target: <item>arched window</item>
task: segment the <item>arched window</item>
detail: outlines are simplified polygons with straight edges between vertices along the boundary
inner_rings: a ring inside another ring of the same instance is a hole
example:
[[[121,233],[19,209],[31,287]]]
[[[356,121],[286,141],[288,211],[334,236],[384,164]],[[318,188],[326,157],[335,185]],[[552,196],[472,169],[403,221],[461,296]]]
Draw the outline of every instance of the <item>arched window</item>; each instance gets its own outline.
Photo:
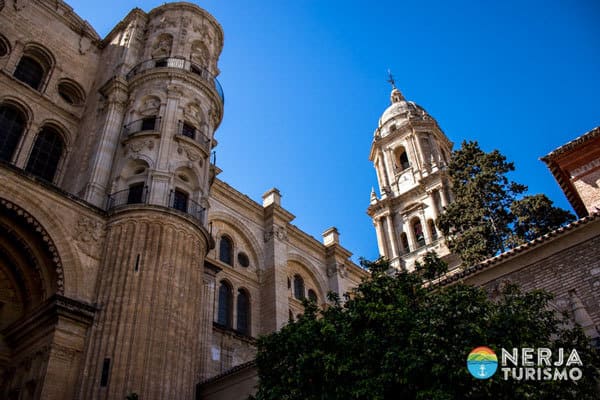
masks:
[[[425,245],[425,239],[423,229],[421,222],[418,218],[415,218],[412,223],[413,233],[418,246],[421,247]]]
[[[318,298],[315,291],[313,289],[309,289],[308,292],[308,299],[316,303],[318,302]]]
[[[220,240],[219,253],[219,260],[229,265],[233,265],[233,243],[230,238],[226,236],[222,236]]]
[[[407,169],[410,165],[407,153],[404,147],[400,146],[394,151],[395,157],[395,162],[396,168],[400,171]]]
[[[402,248],[403,248],[404,252],[408,253],[411,251],[410,248],[407,236],[408,235],[404,232],[402,232],[400,236]]]
[[[19,62],[16,68],[14,73],[14,77],[30,86],[38,91],[43,81],[45,71],[41,64],[36,60],[31,57],[23,56]]]
[[[45,49],[41,46],[36,44],[28,44],[25,48],[22,56],[14,71],[14,77],[35,89],[38,90],[42,89],[44,83],[54,64],[52,55]]]
[[[237,297],[237,331],[242,334],[246,335],[250,335],[250,300],[248,292],[244,289],[239,289]]]
[[[26,169],[26,171],[48,181],[52,182],[55,176],[59,162],[63,154],[64,144],[61,136],[58,131],[50,127],[44,127],[38,135],[30,155]]]
[[[430,234],[430,237],[433,239],[431,240],[436,240],[438,237],[437,228],[436,230],[435,222],[431,219],[429,219],[428,222],[428,226]]]
[[[26,117],[21,111],[10,105],[4,104],[0,106],[0,160],[10,162],[17,146],[24,131],[26,123]]]
[[[294,296],[295,298],[300,300],[305,298],[305,290],[304,281],[302,277],[298,275],[294,275]]]
[[[230,285],[225,281],[221,281],[220,284],[218,294],[218,304],[217,323],[225,327],[231,328],[232,322],[232,289]]]

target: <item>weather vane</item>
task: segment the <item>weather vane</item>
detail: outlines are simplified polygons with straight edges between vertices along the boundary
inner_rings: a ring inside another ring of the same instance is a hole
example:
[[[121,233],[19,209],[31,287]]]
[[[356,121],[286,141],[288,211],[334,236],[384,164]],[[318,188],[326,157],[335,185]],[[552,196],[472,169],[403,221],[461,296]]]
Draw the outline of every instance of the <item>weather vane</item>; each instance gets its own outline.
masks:
[[[387,80],[391,85],[393,89],[396,89],[395,82],[394,78],[389,68],[388,70],[388,80]]]

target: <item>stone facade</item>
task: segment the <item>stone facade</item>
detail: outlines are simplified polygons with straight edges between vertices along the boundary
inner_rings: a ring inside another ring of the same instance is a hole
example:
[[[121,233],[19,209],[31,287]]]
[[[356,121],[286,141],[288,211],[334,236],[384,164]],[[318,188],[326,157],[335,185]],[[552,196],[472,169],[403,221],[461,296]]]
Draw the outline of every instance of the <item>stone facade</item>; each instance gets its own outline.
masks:
[[[10,399],[122,399],[135,392],[143,399],[177,398],[244,399],[256,385],[255,337],[277,330],[303,311],[301,299],[308,297],[325,306],[327,292],[345,293],[368,274],[350,260],[351,253],[340,245],[338,230],[329,228],[320,242],[293,225],[294,215],[284,208],[278,189],[267,190],[260,205],[217,178],[219,170],[209,161],[224,108],[223,92],[217,80],[218,60],[223,44],[223,30],[209,13],[190,3],[167,3],[148,12],[134,9],[103,39],[63,1],[13,0],[0,2],[0,397]],[[373,192],[368,212],[374,221],[380,251],[397,268],[413,269],[415,259],[434,249],[453,265],[458,264],[431,223],[452,198],[444,170],[452,146],[432,117],[394,88],[391,105],[384,113],[375,132],[370,157],[377,171],[380,197]],[[597,129],[547,156],[552,171],[569,171],[576,177],[569,188],[590,216],[540,239],[448,277],[448,283],[463,280],[493,289],[507,280],[521,282],[525,288],[548,288],[557,295],[556,308],[570,311],[592,337],[597,334],[600,218],[594,211],[598,204]]]
[[[0,3],[0,397],[12,399],[121,399],[134,392],[144,399],[194,399],[197,383],[220,375],[255,358],[255,336],[279,329],[302,311],[301,299],[307,296],[324,305],[329,290],[342,293],[358,283],[367,273],[350,261],[351,254],[340,245],[336,228],[328,229],[321,243],[292,224],[294,216],[282,207],[280,193],[275,189],[268,191],[260,205],[215,177],[219,171],[209,160],[216,143],[215,134],[223,116],[224,96],[218,81],[218,58],[223,45],[223,30],[209,13],[190,3],[169,3],[147,12],[134,8],[103,40],[62,1],[10,1]]]

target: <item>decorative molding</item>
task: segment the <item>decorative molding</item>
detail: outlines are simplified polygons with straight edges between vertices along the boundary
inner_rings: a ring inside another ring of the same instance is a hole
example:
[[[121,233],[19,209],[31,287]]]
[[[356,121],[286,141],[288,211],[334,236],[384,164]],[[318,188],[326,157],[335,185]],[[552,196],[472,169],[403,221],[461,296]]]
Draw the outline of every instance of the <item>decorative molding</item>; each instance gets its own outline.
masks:
[[[37,232],[41,236],[41,240],[46,244],[46,248],[49,252],[51,254],[57,276],[57,294],[64,294],[64,272],[61,260],[56,247],[49,234],[44,228],[34,217],[17,205],[5,199],[0,199],[0,205],[7,209],[12,210],[28,224],[34,228],[32,232]]]

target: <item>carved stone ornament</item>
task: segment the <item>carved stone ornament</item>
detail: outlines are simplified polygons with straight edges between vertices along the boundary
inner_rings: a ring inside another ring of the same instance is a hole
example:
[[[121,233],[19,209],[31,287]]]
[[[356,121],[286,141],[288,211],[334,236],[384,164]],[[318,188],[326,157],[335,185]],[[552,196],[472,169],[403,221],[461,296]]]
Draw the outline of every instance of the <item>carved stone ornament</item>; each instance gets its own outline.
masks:
[[[138,153],[145,148],[147,148],[151,151],[154,147],[154,142],[151,138],[146,140],[136,140],[128,143],[125,148],[125,155],[132,153],[136,154]]]
[[[172,37],[169,35],[160,35],[156,40],[153,46],[151,54],[152,58],[167,57],[170,55],[172,47]]]
[[[277,227],[275,232],[276,236],[279,240],[286,241],[288,240],[287,231],[285,228],[286,227]]]
[[[88,38],[82,35],[79,39],[79,46],[78,50],[81,55],[84,55],[90,50],[91,46],[91,40]]]
[[[26,7],[29,3],[29,0],[14,0],[14,8],[16,12],[20,11]]]
[[[159,101],[161,100],[156,97],[148,97],[144,102],[139,110],[140,114],[148,116],[158,114],[161,102]]]
[[[92,257],[97,257],[99,254],[98,242],[102,239],[103,235],[102,224],[89,218],[84,217],[78,220],[73,238],[75,243],[82,252]]]
[[[127,104],[128,99],[128,95],[125,91],[116,89],[118,90],[114,90],[109,94],[108,99],[108,104],[120,107],[125,107]]]
[[[99,240],[101,235],[100,231],[101,225],[100,223],[89,218],[84,217],[79,219],[76,226],[74,240],[78,242],[88,243],[91,242],[95,242]]]
[[[203,120],[203,114],[200,108],[197,104],[192,103],[192,104],[187,105],[187,106],[184,110],[184,114],[185,118],[189,120],[198,124],[201,124]]]
[[[164,29],[168,27],[176,27],[176,22],[172,19],[166,17],[162,17],[160,21],[157,26],[158,29]]]
[[[180,143],[177,149],[177,153],[181,155],[185,153],[186,157],[191,161],[193,162],[197,161],[201,159],[201,155],[189,146],[185,144]]]
[[[337,271],[337,264],[334,263],[334,264],[327,265],[326,269],[326,273],[327,277],[331,277],[335,275]]]
[[[347,268],[345,264],[342,264],[338,266],[338,273],[341,278],[345,278],[349,275],[348,274]]]
[[[281,241],[286,241],[288,240],[287,231],[285,227],[281,227],[277,226],[274,230],[268,231],[264,233],[264,241],[265,243],[269,241],[274,237]]]

